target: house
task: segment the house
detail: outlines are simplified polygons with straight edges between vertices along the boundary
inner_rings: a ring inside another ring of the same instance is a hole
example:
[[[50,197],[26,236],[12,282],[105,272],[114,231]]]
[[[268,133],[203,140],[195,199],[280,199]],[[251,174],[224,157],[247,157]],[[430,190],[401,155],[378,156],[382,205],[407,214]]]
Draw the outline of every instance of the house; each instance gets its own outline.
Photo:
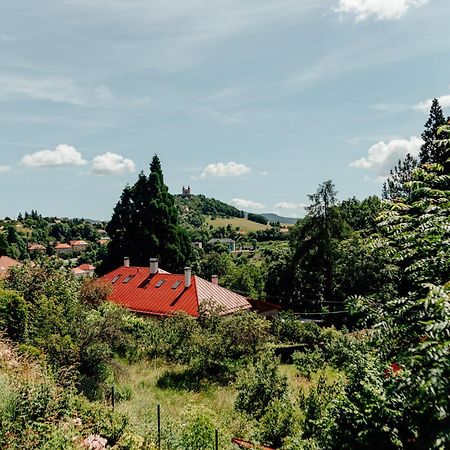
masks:
[[[73,251],[76,252],[85,252],[89,244],[86,241],[82,240],[71,240],[70,243],[70,245]]]
[[[203,243],[199,241],[194,241],[196,242],[192,242],[191,245],[193,248],[197,248],[202,249],[203,247]]]
[[[100,239],[96,242],[100,245],[105,245],[109,244],[110,240],[110,238],[104,238]]]
[[[31,255],[31,253],[38,254],[36,253],[41,253],[41,254],[46,252],[46,247],[40,244],[36,243],[32,243],[28,245],[28,251]]]
[[[58,255],[67,253],[72,252],[72,246],[64,243],[57,243],[54,247],[55,251]]]
[[[214,239],[210,239],[207,243],[207,245],[213,245],[217,243],[224,244],[226,245],[229,252],[234,252],[235,250],[235,242],[233,239],[229,238],[212,238]]]
[[[10,268],[16,266],[20,266],[23,264],[18,261],[14,259],[7,256],[0,256],[0,279],[4,278],[8,275],[9,271]]]
[[[95,274],[95,266],[88,264],[82,264],[77,267],[73,268],[72,271],[73,275],[77,278],[93,277]]]
[[[149,267],[134,267],[129,265],[129,258],[124,258],[124,265],[99,278],[111,284],[113,289],[109,297],[110,301],[137,313],[154,316],[166,316],[176,312],[184,312],[195,317],[199,316],[199,307],[203,302],[217,309],[218,313],[222,315],[228,315],[240,311],[250,310],[251,306],[245,297],[233,292],[218,285],[217,277],[213,277],[211,282],[191,274],[191,268],[187,267],[184,274],[172,274],[160,269],[156,258],[151,258]]]

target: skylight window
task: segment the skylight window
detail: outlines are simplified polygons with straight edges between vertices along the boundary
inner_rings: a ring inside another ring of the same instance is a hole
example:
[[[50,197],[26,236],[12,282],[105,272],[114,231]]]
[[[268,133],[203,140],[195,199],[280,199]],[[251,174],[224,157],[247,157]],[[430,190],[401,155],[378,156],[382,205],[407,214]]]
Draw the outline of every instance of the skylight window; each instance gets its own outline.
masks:
[[[155,286],[157,288],[161,287],[162,285],[166,280],[164,279],[160,280],[159,280]]]
[[[123,280],[123,284],[125,284],[129,282],[134,276],[135,275],[129,275]]]
[[[181,283],[181,281],[177,281],[172,285],[172,289],[176,289]]]
[[[112,284],[116,283],[121,276],[122,275],[116,275],[111,281]]]

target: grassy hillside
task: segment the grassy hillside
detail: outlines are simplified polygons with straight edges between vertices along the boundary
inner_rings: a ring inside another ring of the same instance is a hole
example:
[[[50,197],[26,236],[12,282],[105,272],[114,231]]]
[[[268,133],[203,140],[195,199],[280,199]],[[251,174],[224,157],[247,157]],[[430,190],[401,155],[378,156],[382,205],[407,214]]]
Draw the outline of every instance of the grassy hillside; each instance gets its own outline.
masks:
[[[218,217],[213,219],[210,216],[207,220],[207,224],[216,227],[227,227],[228,224],[235,228],[239,227],[240,231],[243,231],[244,233],[255,232],[259,230],[265,230],[270,228],[270,225],[265,225],[251,221],[247,219],[243,218],[222,218]]]

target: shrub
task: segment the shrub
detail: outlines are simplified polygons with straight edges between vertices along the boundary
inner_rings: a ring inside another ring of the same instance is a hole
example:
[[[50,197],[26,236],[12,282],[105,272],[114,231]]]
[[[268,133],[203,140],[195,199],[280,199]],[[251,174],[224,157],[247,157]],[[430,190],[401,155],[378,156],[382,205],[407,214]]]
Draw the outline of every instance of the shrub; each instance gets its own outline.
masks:
[[[301,375],[309,379],[312,373],[315,372],[323,367],[325,363],[324,357],[321,351],[318,347],[315,347],[313,351],[307,352],[294,352],[293,357],[293,361],[297,369]]]
[[[210,448],[214,448],[215,436],[215,428],[209,417],[203,413],[195,416],[181,432],[179,447],[180,450],[202,450]]]
[[[248,367],[243,373],[237,384],[238,395],[235,404],[237,410],[245,412],[257,419],[261,418],[272,401],[286,398],[288,386],[287,381],[287,377],[279,373],[279,360],[274,356],[273,352],[267,351],[260,354],[256,362]]]

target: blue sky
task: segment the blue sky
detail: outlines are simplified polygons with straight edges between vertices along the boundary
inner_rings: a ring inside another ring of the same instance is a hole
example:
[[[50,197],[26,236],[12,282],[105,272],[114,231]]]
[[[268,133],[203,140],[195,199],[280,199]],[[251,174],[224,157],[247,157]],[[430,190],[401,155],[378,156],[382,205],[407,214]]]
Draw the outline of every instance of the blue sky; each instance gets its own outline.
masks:
[[[16,216],[19,211],[38,209],[42,214],[108,219],[125,184],[134,182],[140,169],[146,171],[154,153],[160,156],[167,185],[174,194],[190,183],[194,193],[206,194],[254,212],[276,212],[289,216],[302,216],[308,193],[314,192],[321,181],[334,179],[341,199],[354,195],[360,198],[380,192],[383,179],[399,157],[418,150],[430,98],[439,97],[446,113],[450,115],[450,2],[446,0],[56,0],[3,0],[0,4],[0,216]]]

